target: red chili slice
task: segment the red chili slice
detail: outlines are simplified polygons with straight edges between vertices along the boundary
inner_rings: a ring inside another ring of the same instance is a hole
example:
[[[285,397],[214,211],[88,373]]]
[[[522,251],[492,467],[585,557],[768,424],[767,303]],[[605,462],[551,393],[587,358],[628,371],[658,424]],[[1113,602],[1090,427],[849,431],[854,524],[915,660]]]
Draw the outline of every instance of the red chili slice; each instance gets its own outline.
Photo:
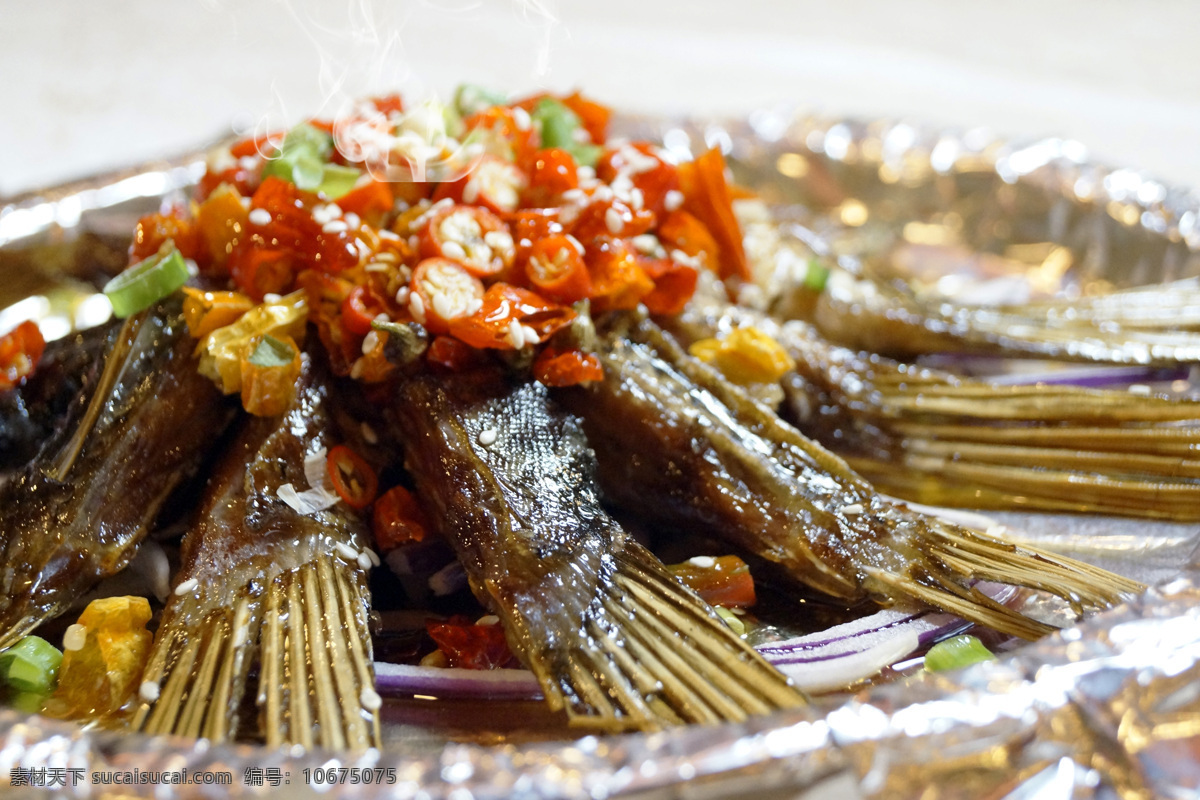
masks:
[[[515,327],[520,329],[523,338],[527,328],[536,335],[537,343],[544,341],[555,332],[572,322],[576,315],[572,309],[549,302],[535,293],[504,283],[497,283],[489,287],[483,298],[483,304],[479,311],[469,317],[450,323],[450,334],[473,347],[481,349],[519,349],[526,344],[525,338],[519,346],[515,341]]]
[[[538,240],[534,245],[526,266],[526,275],[537,292],[548,299],[565,304],[570,304],[590,296],[592,288],[591,280],[581,251],[571,239],[565,236],[552,236]]]
[[[427,632],[437,644],[440,651],[446,655],[449,666],[454,668],[485,670],[516,667],[520,664],[510,651],[502,628],[499,624],[489,625],[479,625],[460,615],[443,622],[427,622]]]
[[[547,386],[562,387],[603,380],[603,369],[597,357],[577,349],[562,350],[554,347],[546,347],[534,362],[533,371],[535,379]]]
[[[725,162],[720,150],[715,147],[689,163],[681,165],[679,169],[681,189],[685,199],[684,208],[703,223],[719,247],[718,273],[723,280],[734,276],[749,280],[750,274],[743,247],[741,230],[732,209],[732,200],[730,190],[725,178]]]
[[[15,329],[0,338],[0,390],[10,390],[33,373],[44,351],[45,342],[37,323],[30,321],[21,322]]]
[[[373,511],[373,531],[377,548],[382,552],[386,552],[404,544],[423,541],[430,531],[430,524],[423,510],[412,493],[402,486],[396,486],[383,493],[375,503]]]
[[[623,173],[642,194],[644,208],[660,216],[665,210],[665,199],[668,192],[679,189],[680,181],[677,167],[661,158],[649,143],[635,142],[606,152],[596,165],[597,177],[611,184]]]
[[[593,287],[591,296],[595,310],[601,312],[610,310],[635,308],[642,299],[654,289],[654,284],[642,268],[632,249],[622,240],[602,237],[593,240],[586,250],[585,257]]]
[[[482,155],[466,175],[455,181],[441,184],[433,196],[435,200],[449,198],[465,204],[481,206],[495,213],[504,213],[513,211],[518,207],[521,195],[528,184],[525,174],[514,164],[492,155]]]
[[[378,479],[374,471],[364,459],[344,444],[330,449],[327,460],[327,472],[335,491],[351,508],[358,509],[366,508],[375,498],[378,487]]]
[[[419,234],[419,252],[423,258],[444,258],[457,262],[474,275],[481,277],[492,277],[500,274],[513,265],[515,257],[515,246],[512,235],[503,221],[487,210],[463,205],[455,205],[434,212]]]
[[[680,263],[672,259],[655,259],[638,256],[638,261],[644,272],[654,284],[654,289],[643,297],[642,301],[652,314],[673,315],[681,312],[694,293],[698,280],[698,271],[691,266]]]
[[[570,232],[578,239],[586,244],[597,236],[629,238],[648,232],[655,223],[655,214],[647,209],[635,209],[620,200],[594,201],[584,208],[570,228]]]
[[[484,288],[480,280],[472,275],[460,263],[443,258],[427,258],[419,263],[413,273],[410,283],[410,300],[408,308],[416,320],[433,333],[445,333],[454,322],[468,317],[475,312],[478,304],[484,300]]]
[[[377,312],[373,312],[367,305],[371,299],[365,286],[356,286],[342,303],[341,310],[342,320],[347,330],[360,336],[364,336],[371,330],[371,326]]]
[[[682,563],[668,566],[671,572],[700,595],[709,604],[730,608],[749,607],[755,605],[756,599],[754,583],[747,564],[737,556],[730,555],[713,558],[700,557]]]
[[[529,207],[546,207],[558,205],[564,192],[578,188],[579,183],[576,163],[572,155],[565,150],[554,148],[539,150],[531,163],[528,189],[524,195],[522,205]]]

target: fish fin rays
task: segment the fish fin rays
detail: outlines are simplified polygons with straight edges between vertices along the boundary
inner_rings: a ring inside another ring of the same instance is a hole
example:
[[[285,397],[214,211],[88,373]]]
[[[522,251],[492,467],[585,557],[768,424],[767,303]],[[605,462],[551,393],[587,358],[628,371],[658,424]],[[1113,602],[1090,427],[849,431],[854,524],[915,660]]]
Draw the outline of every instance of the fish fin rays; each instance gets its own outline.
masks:
[[[722,622],[710,608],[662,568],[648,552],[631,542],[615,557],[616,570],[612,580],[604,582],[584,624],[582,642],[563,653],[533,655],[531,665],[553,707],[566,711],[573,725],[606,730],[634,729],[652,730],[684,723],[714,723],[745,720],[748,716],[803,705],[804,699],[782,676]]]
[[[158,634],[143,680],[153,687],[133,713],[132,728],[153,734],[173,734],[225,742],[236,737],[239,725],[238,710],[247,691],[254,691],[262,736],[271,747],[293,744],[337,750],[361,751],[380,744],[380,726],[370,649],[365,592],[350,566],[323,556],[279,575],[263,590],[243,593],[233,606],[201,613],[198,597],[173,597],[172,614]],[[260,663],[257,687],[250,687],[249,669],[256,660]]]

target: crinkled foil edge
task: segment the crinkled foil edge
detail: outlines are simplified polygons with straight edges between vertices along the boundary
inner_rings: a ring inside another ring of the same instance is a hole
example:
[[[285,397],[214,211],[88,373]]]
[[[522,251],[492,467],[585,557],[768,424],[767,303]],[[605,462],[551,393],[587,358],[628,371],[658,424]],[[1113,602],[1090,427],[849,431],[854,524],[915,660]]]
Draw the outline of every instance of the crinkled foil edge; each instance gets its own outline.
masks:
[[[22,769],[82,769],[87,774],[104,771],[229,771],[232,786],[132,784],[106,788],[86,780],[58,791],[78,797],[295,797],[304,791],[303,769],[333,766],[395,768],[396,783],[307,788],[335,796],[414,798],[709,798],[746,796],[804,798],[1185,798],[1200,794],[1200,588],[1195,547],[1188,544],[1178,575],[1136,600],[991,662],[946,675],[925,676],[740,724],[517,746],[446,745],[435,757],[387,750],[354,758],[118,734],[6,711],[0,713],[0,786]],[[832,208],[853,198],[903,224],[982,195],[1004,214],[1010,229],[1036,224],[1050,238],[1080,248],[1086,273],[1117,283],[1149,283],[1200,274],[1200,196],[1131,170],[1094,165],[1080,144],[1053,138],[1021,143],[1000,141],[983,131],[938,131],[899,121],[854,122],[787,111],[763,111],[735,121],[622,120],[624,130],[663,139],[669,150],[722,145],[739,169],[739,178],[778,202],[799,200]],[[66,237],[99,224],[114,230],[197,180],[203,169],[199,155],[193,155],[22,196],[0,208],[0,247],[20,248]],[[277,787],[247,783],[246,770],[279,768],[288,782]],[[1135,559],[1139,543],[1124,538]]]

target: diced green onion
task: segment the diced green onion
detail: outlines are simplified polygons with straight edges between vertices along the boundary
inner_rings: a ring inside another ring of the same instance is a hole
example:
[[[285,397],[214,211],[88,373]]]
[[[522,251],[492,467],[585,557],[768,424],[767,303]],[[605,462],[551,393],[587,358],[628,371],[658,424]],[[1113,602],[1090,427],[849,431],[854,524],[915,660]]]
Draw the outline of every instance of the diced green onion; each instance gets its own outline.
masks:
[[[461,84],[456,89],[453,96],[453,107],[463,118],[495,106],[505,104],[507,100],[506,96],[502,93],[473,84]]]
[[[924,666],[927,671],[936,672],[962,668],[980,662],[995,659],[994,655],[986,648],[978,638],[968,635],[960,635],[938,643],[929,650],[925,657]]]
[[[563,149],[570,153],[579,166],[595,166],[603,149],[596,145],[578,141],[575,137],[577,132],[581,127],[580,119],[573,111],[560,101],[550,98],[544,98],[538,102],[530,116],[540,132],[542,147]]]
[[[815,292],[821,292],[825,287],[830,273],[829,269],[820,263],[817,259],[813,258],[808,261],[806,273],[803,282],[805,287]]]
[[[273,176],[292,183],[302,190],[324,193],[330,199],[337,199],[349,192],[362,174],[361,170],[342,165],[327,163],[335,150],[332,135],[306,123],[295,127],[287,133],[276,155],[265,162],[263,168],[263,177]]]
[[[114,315],[118,318],[125,318],[145,309],[182,287],[189,278],[187,266],[173,241],[168,240],[156,254],[128,268],[107,283],[103,291],[112,305]]]
[[[248,359],[249,363],[259,367],[268,368],[284,367],[292,363],[296,354],[295,348],[289,343],[268,335],[264,335]]]
[[[18,711],[32,714],[39,713],[49,695],[45,693],[35,692],[10,691],[4,697],[5,704]]]
[[[42,638],[30,635],[25,637],[0,655],[0,676],[7,685],[21,692],[45,694],[53,689],[62,659],[62,653]]]

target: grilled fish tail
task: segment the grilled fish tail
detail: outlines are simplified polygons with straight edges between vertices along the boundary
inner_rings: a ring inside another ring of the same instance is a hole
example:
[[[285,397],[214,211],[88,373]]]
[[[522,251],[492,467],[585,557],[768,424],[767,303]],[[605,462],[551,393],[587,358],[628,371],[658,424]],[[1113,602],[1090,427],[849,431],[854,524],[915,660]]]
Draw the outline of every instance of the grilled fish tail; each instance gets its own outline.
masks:
[[[409,381],[393,411],[406,455],[406,464],[437,526],[452,541],[477,596],[500,619],[512,650],[538,678],[550,707],[566,712],[574,724],[603,730],[654,729],[681,723],[746,719],[748,715],[801,704],[803,700],[786,679],[729,630],[701,599],[677,581],[655,557],[627,535],[600,505],[594,483],[595,459],[575,419],[552,405],[540,384],[500,385],[477,391],[453,379]]]

